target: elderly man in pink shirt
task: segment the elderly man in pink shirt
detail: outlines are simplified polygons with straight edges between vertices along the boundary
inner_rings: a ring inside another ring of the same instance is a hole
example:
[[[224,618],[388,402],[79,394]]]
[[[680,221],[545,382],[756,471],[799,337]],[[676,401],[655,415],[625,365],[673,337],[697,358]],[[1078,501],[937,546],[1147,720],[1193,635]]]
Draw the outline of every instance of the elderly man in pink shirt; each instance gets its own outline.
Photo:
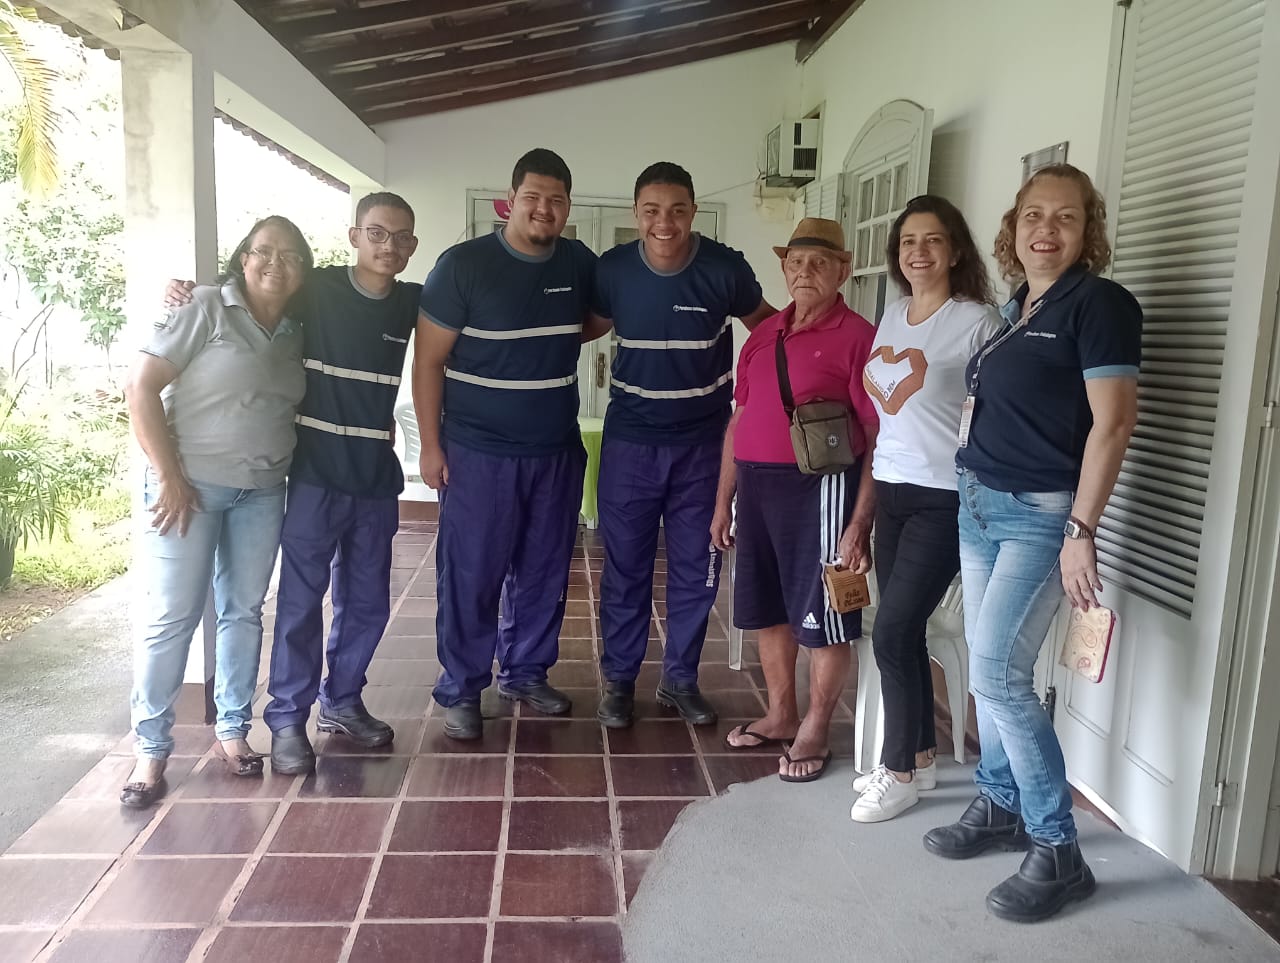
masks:
[[[850,643],[861,635],[860,612],[838,613],[830,607],[822,577],[822,564],[837,562],[862,574],[871,568],[870,536],[876,503],[870,465],[878,427],[877,413],[862,386],[862,375],[874,338],[874,327],[847,306],[838,290],[849,277],[851,257],[838,222],[808,217],[800,222],[786,247],[776,247],[793,304],[759,324],[742,349],[737,369],[736,410],[726,432],[712,540],[723,550],[732,545],[733,501],[736,492],[737,569],[734,590],[735,626],[759,632],[760,655],[769,695],[769,708],[764,718],[731,730],[725,742],[733,750],[790,742],[779,761],[779,777],[787,782],[807,782],[822,776],[831,758],[828,742],[830,720],[850,671]],[[849,436],[853,465],[839,472],[805,475],[798,466],[779,377],[779,344],[796,406],[819,400],[846,405],[851,421]],[[799,645],[810,650],[810,704],[802,720],[797,706],[795,674]]]

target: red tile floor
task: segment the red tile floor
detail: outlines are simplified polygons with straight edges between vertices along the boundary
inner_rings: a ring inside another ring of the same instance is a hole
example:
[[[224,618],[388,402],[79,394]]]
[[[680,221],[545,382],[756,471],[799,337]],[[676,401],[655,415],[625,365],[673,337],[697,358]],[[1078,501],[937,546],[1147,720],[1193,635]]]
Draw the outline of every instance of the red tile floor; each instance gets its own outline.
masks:
[[[654,852],[685,805],[776,771],[776,751],[729,754],[721,741],[730,727],[762,713],[762,678],[748,642],[746,672],[727,666],[727,594],[713,615],[700,678],[722,715],[718,726],[693,728],[654,702],[664,628],[664,561],[659,559],[651,639],[638,690],[639,723],[630,731],[605,731],[594,719],[599,690],[597,601],[602,552],[597,535],[585,531],[575,555],[559,661],[549,678],[575,699],[571,717],[551,719],[486,695],[486,736],[478,743],[457,743],[443,736],[441,712],[433,703],[435,582],[432,523],[405,523],[395,543],[392,622],[368,675],[367,707],[396,726],[397,736],[389,750],[362,751],[339,737],[317,736],[318,768],[313,776],[238,779],[225,774],[209,755],[211,728],[181,724],[168,770],[169,793],[157,808],[143,813],[122,809],[115,799],[132,763],[128,737],[0,858],[0,961],[91,961],[95,963],[167,963],[171,961],[496,961],[602,963],[622,958],[620,922]],[[834,751],[852,753],[852,687],[834,725]],[[263,751],[269,745],[260,725],[250,738]]]

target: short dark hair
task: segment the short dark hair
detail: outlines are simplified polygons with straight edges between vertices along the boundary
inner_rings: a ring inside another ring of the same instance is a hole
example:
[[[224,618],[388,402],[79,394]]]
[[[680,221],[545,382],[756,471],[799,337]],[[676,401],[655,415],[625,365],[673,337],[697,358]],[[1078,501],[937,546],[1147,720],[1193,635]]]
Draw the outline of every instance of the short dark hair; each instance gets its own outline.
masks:
[[[384,206],[400,210],[407,214],[412,222],[416,220],[413,209],[400,195],[390,192],[375,192],[362,197],[357,204],[355,215],[355,222],[358,227],[372,208],[379,206]]]
[[[989,304],[994,302],[994,292],[986,266],[963,216],[956,206],[940,195],[923,194],[911,199],[895,220],[889,232],[886,247],[886,263],[890,276],[904,293],[909,293],[911,288],[901,269],[899,262],[899,250],[903,225],[912,214],[931,214],[937,217],[946,232],[956,263],[950,267],[949,280],[952,296],[957,299]]]
[[[695,198],[692,178],[688,171],[676,163],[665,161],[658,161],[645,168],[638,177],[635,184],[633,201],[638,201],[639,194],[643,188],[651,184],[664,184],[683,187],[688,191],[691,203]]]
[[[244,268],[240,259],[251,250],[254,236],[264,227],[274,225],[282,228],[291,234],[303,259],[303,271],[308,273],[314,266],[313,254],[310,246],[299,228],[291,220],[279,215],[270,215],[257,221],[229,256],[223,275],[219,279],[220,283],[233,278],[243,294],[245,290]]]
[[[561,181],[565,187],[566,194],[570,194],[572,187],[572,176],[566,163],[557,153],[545,148],[536,148],[527,152],[517,162],[512,173],[512,190],[518,190],[527,174],[554,178]]]

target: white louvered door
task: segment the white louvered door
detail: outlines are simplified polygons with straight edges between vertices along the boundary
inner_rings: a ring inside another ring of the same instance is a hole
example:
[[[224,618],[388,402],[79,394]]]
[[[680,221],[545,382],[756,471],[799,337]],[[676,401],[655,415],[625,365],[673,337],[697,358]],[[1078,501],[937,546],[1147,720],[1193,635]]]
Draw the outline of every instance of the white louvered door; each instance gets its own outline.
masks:
[[[1260,81],[1265,21],[1278,13],[1275,0],[1136,0],[1118,13],[1119,89],[1099,183],[1107,196],[1115,249],[1112,276],[1135,294],[1144,308],[1143,367],[1139,391],[1139,423],[1097,538],[1108,603],[1121,617],[1103,682],[1093,685],[1058,667],[1052,673],[1058,696],[1056,723],[1073,781],[1110,810],[1125,829],[1155,846],[1184,867],[1202,870],[1221,720],[1214,720],[1215,680],[1235,589],[1227,575],[1241,555],[1241,541],[1233,520],[1242,502],[1241,466],[1249,443],[1245,428],[1252,391],[1262,278],[1251,269],[1268,220],[1252,216],[1253,205],[1274,199],[1274,168],[1268,188],[1256,131],[1264,97]],[[1060,647],[1064,620],[1058,621],[1053,640]]]

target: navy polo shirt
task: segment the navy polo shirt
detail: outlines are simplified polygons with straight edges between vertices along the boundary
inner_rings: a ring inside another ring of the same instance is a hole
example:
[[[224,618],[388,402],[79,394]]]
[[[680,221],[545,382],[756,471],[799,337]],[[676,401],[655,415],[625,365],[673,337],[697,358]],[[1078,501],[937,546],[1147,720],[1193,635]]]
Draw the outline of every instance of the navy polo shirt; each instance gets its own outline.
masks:
[[[512,248],[499,232],[460,243],[444,252],[423,285],[420,308],[429,321],[460,334],[446,363],[442,428],[444,439],[479,451],[502,456],[548,455],[579,445],[577,369],[582,326],[593,297],[596,257],[581,241],[560,237],[545,256],[528,256]]]
[[[296,417],[297,443],[290,478],[363,498],[396,497],[404,488],[403,472],[393,442],[394,411],[409,341],[416,323],[420,285],[396,281],[387,296],[379,297],[358,287],[350,267],[334,266],[312,270],[301,292],[306,392]]]
[[[648,264],[640,241],[616,247],[599,257],[595,312],[612,320],[618,341],[604,428],[606,435],[642,444],[696,444],[721,439],[731,411],[733,355],[732,319],[755,312],[763,300],[761,287],[741,252],[694,233],[690,260],[677,271],[663,272]]]
[[[1074,491],[1078,483],[1086,439],[1094,423],[1084,383],[1091,378],[1137,377],[1141,358],[1141,307],[1128,290],[1077,265],[1060,277],[1044,295],[1044,303],[1027,325],[994,348],[981,363],[968,445],[957,452],[957,466],[974,471],[982,483],[993,490],[1024,492]],[[1017,324],[1027,293],[1025,282],[1002,311],[1008,325]],[[965,383],[971,388],[980,351],[968,364]]]

